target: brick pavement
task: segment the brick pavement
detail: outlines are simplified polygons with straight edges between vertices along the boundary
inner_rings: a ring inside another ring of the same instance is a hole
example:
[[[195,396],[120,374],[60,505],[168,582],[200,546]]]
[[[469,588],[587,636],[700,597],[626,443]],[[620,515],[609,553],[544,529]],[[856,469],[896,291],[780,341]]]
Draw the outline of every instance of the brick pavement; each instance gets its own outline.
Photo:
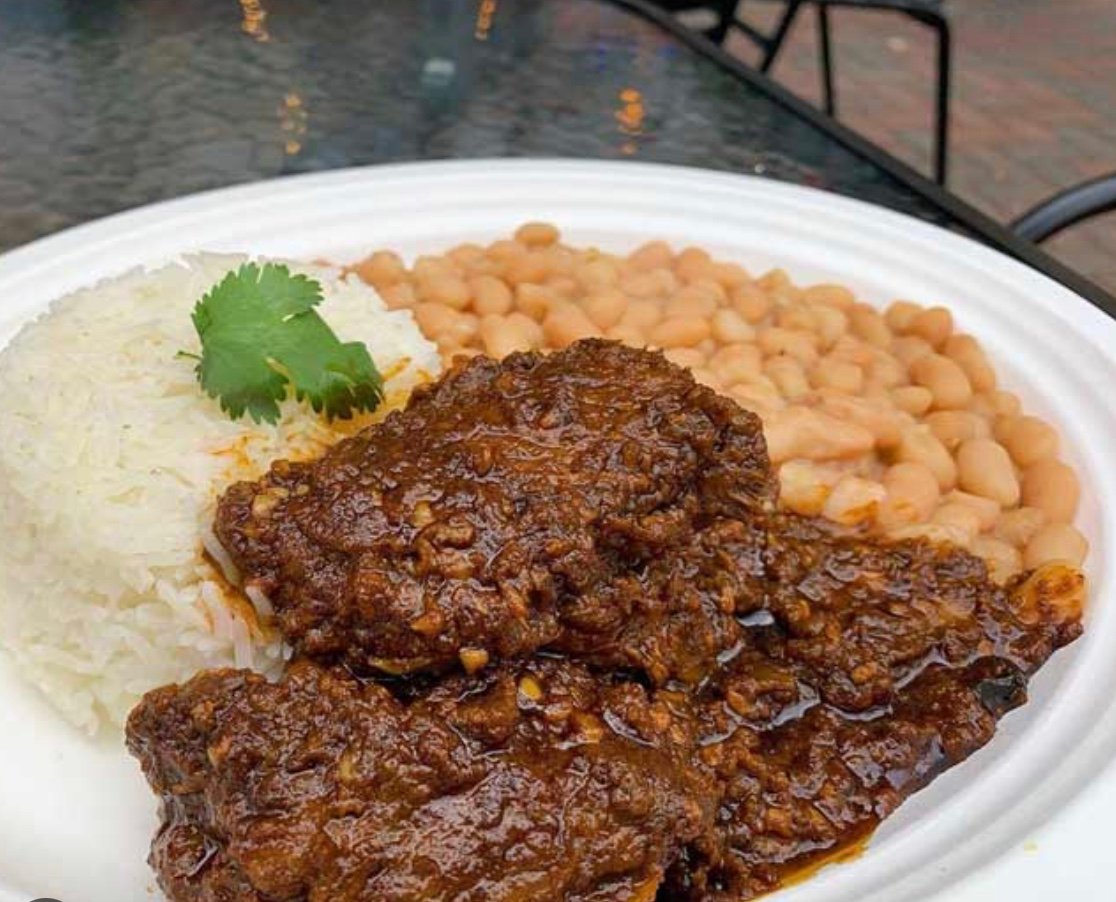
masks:
[[[1059,189],[1104,172],[1116,172],[1116,0],[948,0],[954,35],[954,76],[950,189],[997,218],[1007,221]],[[930,168],[934,79],[934,48],[930,30],[893,12],[839,9],[832,12],[840,119],[925,172]],[[1116,215],[1079,227],[1048,243],[1047,249],[1116,293],[1116,219]],[[797,21],[773,73],[777,80],[816,103],[820,98],[813,10],[806,10]],[[776,9],[773,4],[744,0],[740,12],[752,22],[767,23]],[[754,61],[754,49],[742,36],[730,37],[729,50]]]

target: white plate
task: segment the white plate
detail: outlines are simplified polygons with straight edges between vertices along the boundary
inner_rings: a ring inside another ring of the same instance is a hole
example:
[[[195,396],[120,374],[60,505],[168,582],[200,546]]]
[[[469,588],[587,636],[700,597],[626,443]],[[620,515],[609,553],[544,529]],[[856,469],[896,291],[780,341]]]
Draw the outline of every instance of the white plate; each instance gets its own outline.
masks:
[[[821,192],[759,179],[662,166],[570,161],[483,161],[392,166],[299,177],[204,194],[122,214],[48,238],[0,258],[0,342],[56,296],[109,275],[199,249],[348,260],[374,247],[392,247],[408,255],[439,250],[459,241],[492,239],[528,218],[555,221],[572,243],[626,250],[651,237],[701,245],[756,271],[783,265],[798,282],[837,281],[874,303],[902,297],[950,305],[961,327],[982,338],[1006,383],[1021,393],[1028,408],[1059,423],[1085,489],[1079,524],[1093,543],[1088,566],[1093,591],[1085,637],[1051,661],[1032,684],[1032,702],[1005,719],[993,744],[913,798],[878,832],[864,856],[777,895],[780,902],[902,902],[921,898],[1048,900],[1054,890],[1073,900],[1110,900],[1105,831],[1116,796],[1116,777],[1101,773],[1116,747],[1116,603],[1112,585],[1116,530],[1116,470],[1108,460],[1116,434],[1116,323],[1053,281],[976,243],[898,214]],[[154,817],[154,800],[118,741],[93,744],[61,722],[34,692],[0,667],[0,902],[21,902],[48,895],[66,902],[139,902],[155,891],[144,860]]]

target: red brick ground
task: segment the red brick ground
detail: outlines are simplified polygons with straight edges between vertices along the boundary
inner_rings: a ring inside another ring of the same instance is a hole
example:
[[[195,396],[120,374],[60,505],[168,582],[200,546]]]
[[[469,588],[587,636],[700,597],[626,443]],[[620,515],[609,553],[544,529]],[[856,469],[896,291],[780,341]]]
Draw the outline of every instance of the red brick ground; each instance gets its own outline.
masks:
[[[951,0],[948,6],[954,33],[954,78],[950,189],[1001,220],[1009,220],[1056,190],[1101,173],[1116,172],[1116,0]],[[930,30],[893,12],[839,9],[832,12],[840,119],[925,172],[930,168],[934,79],[934,49]],[[1116,219],[1115,215],[1080,227],[1048,243],[1047,250],[1116,292]],[[775,78],[814,102],[820,98],[813,10],[807,8],[800,17],[775,68]],[[745,0],[740,11],[750,22],[768,22],[776,5]],[[742,36],[730,37],[729,50],[754,61],[754,49]]]

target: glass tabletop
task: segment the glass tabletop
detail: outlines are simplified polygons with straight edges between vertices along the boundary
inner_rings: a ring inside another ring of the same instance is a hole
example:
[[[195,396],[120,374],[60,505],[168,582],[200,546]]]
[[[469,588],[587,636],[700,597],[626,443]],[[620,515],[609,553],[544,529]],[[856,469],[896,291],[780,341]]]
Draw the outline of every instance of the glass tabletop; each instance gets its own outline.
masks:
[[[639,2],[596,0],[266,0],[5,0],[0,6],[0,249],[9,248],[61,228],[144,203],[210,188],[286,174],[403,160],[516,156],[554,156],[649,160],[756,174],[837,191],[966,232],[1004,248],[1011,238],[946,194],[787,97],[771,84],[676,28]],[[1051,271],[1040,254],[1027,261]]]

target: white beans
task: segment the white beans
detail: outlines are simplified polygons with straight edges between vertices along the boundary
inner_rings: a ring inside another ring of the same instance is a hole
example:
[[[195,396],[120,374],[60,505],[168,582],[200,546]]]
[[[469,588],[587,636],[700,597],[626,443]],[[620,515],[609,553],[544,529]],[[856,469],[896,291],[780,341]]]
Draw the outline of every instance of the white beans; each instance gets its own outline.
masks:
[[[674,256],[669,244],[663,241],[653,241],[642,245],[629,255],[628,260],[636,270],[646,271],[672,266]]]
[[[479,332],[486,354],[496,358],[501,358],[516,351],[528,350],[534,347],[533,334],[522,322],[493,314],[482,316],[480,321]]]
[[[996,501],[1004,508],[1015,506],[1020,500],[1020,486],[1009,456],[1003,447],[991,439],[971,439],[961,444],[957,452],[958,479],[962,490]]]
[[[696,382],[707,387],[719,392],[725,387],[716,373],[704,367],[696,367],[692,369],[692,375]]]
[[[926,415],[925,422],[935,435],[949,451],[953,452],[964,442],[971,439],[988,437],[990,430],[987,420],[969,411],[957,410],[941,410]]]
[[[906,366],[911,367],[916,362],[924,357],[933,355],[934,351],[932,346],[921,337],[908,335],[897,338],[892,342],[891,353]]]
[[[896,300],[886,310],[884,316],[888,327],[894,332],[901,335],[909,332],[915,319],[922,310],[920,305],[908,301]]]
[[[1086,596],[1085,575],[1064,557],[1059,557],[1047,563],[1039,564],[1010,596],[1017,617],[1025,623],[1033,624],[1042,620],[1065,623],[1080,620]]]
[[[814,460],[830,460],[853,457],[864,454],[874,446],[874,437],[868,430],[853,423],[843,422],[820,411],[801,407],[791,407],[777,413],[764,423],[770,459],[778,463],[795,458]]]
[[[762,370],[774,383],[785,398],[794,401],[804,398],[810,391],[810,386],[803,368],[794,358],[783,356],[778,356],[767,359]]]
[[[541,222],[531,222],[520,226],[515,233],[515,239],[526,246],[546,246],[554,244],[559,239],[559,232],[552,224]]]
[[[692,282],[708,276],[712,270],[713,264],[708,252],[696,247],[686,247],[677,257],[675,261],[675,271],[684,282]]]
[[[750,281],[750,276],[747,270],[735,263],[717,263],[713,265],[712,274],[714,280],[727,290],[735,288]]]
[[[976,517],[980,531],[985,531],[993,528],[1001,516],[1001,509],[997,501],[958,490],[954,490],[945,496],[945,504],[956,504],[966,507],[972,511]]]
[[[546,316],[556,300],[552,292],[543,286],[528,282],[517,284],[515,291],[515,305],[518,311],[523,313],[538,321],[542,321]]]
[[[938,348],[942,346],[953,331],[953,319],[949,310],[942,307],[933,307],[917,313],[910,322],[910,332],[924,339],[934,348]]]
[[[911,377],[914,382],[929,389],[933,397],[932,406],[937,409],[961,408],[968,404],[972,396],[972,389],[967,377],[959,365],[948,357],[931,353],[916,359],[910,366]]]
[[[778,474],[780,486],[780,503],[791,511],[806,516],[815,516],[820,515],[833,486],[838,478],[818,464],[809,461],[791,460],[779,467]]]
[[[1024,506],[1004,512],[999,518],[995,526],[995,532],[998,537],[1018,548],[1023,548],[1048,521],[1048,517],[1043,510],[1037,508]]]
[[[906,368],[888,352],[876,349],[865,365],[866,373],[866,383],[881,389],[892,389],[902,385],[908,381],[908,374]],[[923,410],[927,409],[931,399],[927,391],[927,399],[926,406]],[[918,391],[926,391],[920,387]]]
[[[718,296],[702,285],[691,284],[686,286],[676,293],[665,305],[663,313],[667,317],[684,316],[689,317],[710,318],[721,308]],[[750,335],[754,334],[754,330],[749,327],[748,331]]]
[[[699,316],[676,316],[665,319],[650,330],[649,337],[652,343],[664,347],[693,347],[711,335],[711,327],[708,320]]]
[[[1057,452],[1059,442],[1057,432],[1050,426],[1036,417],[1031,416],[1013,415],[998,418],[995,428],[996,437],[1005,447],[1015,462],[1021,467],[1028,467],[1042,460],[1054,457]]]
[[[984,560],[988,566],[990,578],[999,583],[1005,583],[1019,572],[1023,565],[1023,557],[1019,550],[1011,544],[996,538],[985,536],[977,536],[971,544],[970,550]]]
[[[931,523],[951,527],[957,530],[959,534],[965,537],[963,544],[969,546],[982,529],[979,515],[971,506],[959,503],[947,503],[939,507],[932,516]]]
[[[580,339],[600,335],[600,331],[581,309],[571,304],[563,304],[552,306],[543,322],[543,333],[548,343],[553,347],[560,348]]]
[[[826,357],[821,359],[811,372],[811,380],[815,387],[822,388],[831,388],[852,395],[858,394],[863,389],[863,371],[854,364],[830,357]]]
[[[468,283],[472,293],[474,310],[479,315],[506,315],[512,310],[514,299],[511,291],[503,280],[491,275],[479,275],[471,279]]]
[[[1076,567],[1082,564],[1087,553],[1088,543],[1078,530],[1069,524],[1061,523],[1050,523],[1038,530],[1028,543],[1023,554],[1023,563],[1029,570],[1054,561],[1064,562]]]
[[[778,391],[770,381],[759,377],[756,381],[734,385],[729,389],[729,393],[741,406],[758,414],[764,420],[765,428],[765,434],[769,434],[769,425],[775,412],[783,409],[787,406]],[[768,443],[770,453],[771,440],[769,436]],[[778,462],[775,458],[771,457],[773,464]]]
[[[382,292],[384,288],[402,282],[406,275],[406,269],[399,255],[389,251],[378,251],[353,267],[361,279],[371,284],[378,290]]]
[[[957,481],[957,468],[952,457],[942,444],[926,426],[909,427],[902,432],[896,454],[897,461],[921,463],[933,473],[942,491],[946,491],[954,487]]]
[[[885,499],[887,494],[885,488],[879,483],[852,475],[846,475],[837,482],[823,505],[822,515],[829,520],[848,526],[860,524],[875,519],[878,509]]]
[[[463,280],[453,275],[435,275],[418,284],[419,294],[423,301],[440,304],[462,312],[468,308],[472,299],[472,293],[468,284]]]
[[[699,350],[695,348],[672,348],[664,351],[664,356],[671,362],[678,366],[689,369],[699,368],[704,367],[707,361],[705,355]]]
[[[720,377],[726,385],[734,385],[757,377],[761,373],[762,356],[758,346],[747,344],[734,344],[723,347],[713,355],[709,362],[711,367]]]
[[[895,540],[918,539],[925,539],[935,543],[947,543],[967,548],[969,540],[968,534],[963,530],[953,526],[936,523],[922,523],[898,528],[889,531],[888,536]]]
[[[844,286],[824,284],[796,287],[781,269],[753,278],[738,263],[715,261],[701,248],[674,249],[663,241],[650,241],[625,257],[564,245],[556,227],[542,222],[523,225],[513,237],[487,245],[461,244],[442,254],[419,257],[410,268],[392,251],[380,251],[348,269],[375,286],[391,309],[410,309],[423,332],[436,341],[444,360],[483,352],[497,358],[524,349],[554,350],[584,337],[604,336],[635,346],[657,348],[701,383],[762,417],[771,459],[778,470],[782,507],[804,515],[821,516],[851,527],[958,542],[985,559],[994,578],[1003,580],[1036,562],[1083,557],[1083,540],[1071,526],[1082,488],[1072,469],[1058,459],[1059,436],[1047,422],[1022,412],[1018,397],[997,387],[996,374],[979,342],[957,330],[949,309],[896,300],[884,312],[862,302]]]
[[[647,347],[648,343],[646,336],[642,330],[634,326],[627,324],[621,323],[605,331],[605,335],[608,339],[618,341],[628,345],[632,347],[643,348]]]
[[[848,317],[842,310],[828,304],[819,302],[812,310],[815,322],[815,328],[820,337],[822,348],[832,348],[847,330],[848,326]]]
[[[769,312],[772,306],[771,300],[766,293],[755,283],[747,283],[734,288],[730,296],[731,306],[748,322],[752,324],[760,322]]]
[[[426,334],[436,339],[449,332],[451,328],[461,315],[457,311],[443,305],[429,302],[424,302],[416,305],[413,310],[413,314],[420,329]]]
[[[996,388],[996,377],[981,347],[971,335],[955,334],[948,338],[943,347],[942,353],[954,360],[966,374],[974,391],[979,392],[989,392]]]
[[[1050,521],[1066,523],[1072,521],[1078,505],[1080,488],[1076,474],[1069,466],[1055,459],[1039,461],[1024,471],[1022,483],[1022,501],[1024,505],[1041,509],[1047,516]]]
[[[657,304],[651,303],[630,304],[621,317],[618,325],[631,326],[642,331],[648,331],[662,320],[661,308]]]
[[[725,344],[739,343],[751,341],[755,338],[755,328],[735,310],[724,308],[720,308],[713,314],[711,323],[712,335],[716,340]]]
[[[886,348],[890,346],[892,335],[882,316],[872,306],[861,304],[856,304],[848,311],[849,327],[852,333],[869,344],[879,348]]]
[[[628,297],[618,290],[606,289],[589,296],[584,303],[585,313],[599,330],[607,330],[618,324],[628,308],[629,302]]]
[[[995,415],[1004,416],[1014,415],[1020,413],[1021,405],[1019,398],[1013,393],[1001,390],[994,390],[988,394]]]
[[[814,305],[829,306],[839,310],[848,310],[855,302],[855,295],[846,287],[841,285],[829,283],[820,283],[802,288],[802,297],[804,301]]]
[[[805,365],[812,365],[818,358],[816,335],[810,332],[779,327],[772,327],[760,333],[758,339],[761,350],[767,355],[785,354]]]
[[[923,414],[929,409],[933,401],[933,396],[929,389],[921,386],[904,386],[894,389],[891,394],[892,401],[899,409],[916,416]]]
[[[903,425],[895,410],[885,402],[862,397],[856,397],[839,392],[823,389],[817,393],[821,399],[821,409],[840,420],[853,422],[864,427],[873,433],[877,448],[891,448],[899,443]]]
[[[616,285],[620,280],[619,268],[609,260],[597,259],[585,263],[579,270],[577,274],[578,279],[587,291],[591,292],[602,291]]]
[[[927,521],[938,502],[940,491],[938,480],[933,471],[923,464],[916,462],[901,462],[889,467],[882,478],[887,495],[880,512],[880,523],[887,528]]]

